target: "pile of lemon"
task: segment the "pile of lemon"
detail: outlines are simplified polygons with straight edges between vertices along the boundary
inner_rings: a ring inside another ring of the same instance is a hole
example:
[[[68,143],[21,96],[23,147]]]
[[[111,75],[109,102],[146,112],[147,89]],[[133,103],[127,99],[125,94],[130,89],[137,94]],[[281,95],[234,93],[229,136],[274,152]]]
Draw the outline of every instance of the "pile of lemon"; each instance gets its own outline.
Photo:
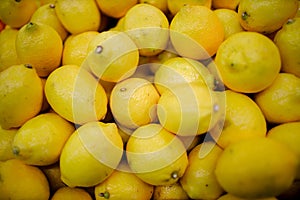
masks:
[[[195,199],[214,200],[254,200],[299,199],[300,160],[300,1],[294,0],[88,0],[1,0],[0,7],[1,30],[0,35],[0,199],[22,200],[66,199],[157,200]]]

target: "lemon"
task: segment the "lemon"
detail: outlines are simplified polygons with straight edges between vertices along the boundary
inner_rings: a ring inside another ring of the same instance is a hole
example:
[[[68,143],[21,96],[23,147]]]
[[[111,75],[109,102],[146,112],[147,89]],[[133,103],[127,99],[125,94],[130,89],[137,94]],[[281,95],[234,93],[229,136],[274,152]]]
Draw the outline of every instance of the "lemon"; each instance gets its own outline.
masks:
[[[108,100],[105,91],[95,78],[85,70],[75,65],[65,65],[58,68],[50,74],[46,81],[45,88],[45,94],[48,101],[50,105],[53,109],[57,113],[64,118],[74,123],[78,124],[82,124],[91,121],[97,121],[103,118],[107,112],[107,106]]]
[[[216,54],[215,61],[216,66],[220,74],[220,76],[225,86],[234,91],[246,93],[253,93],[261,91],[271,85],[279,73],[281,66],[281,62],[279,50],[274,43],[270,39],[263,35],[255,32],[246,32],[239,32],[226,39],[220,46]]]
[[[41,114],[29,120],[20,128],[15,136],[12,144],[12,148],[13,152],[18,159],[23,160],[26,164],[33,165],[38,165],[43,166],[52,164],[58,161],[62,149],[65,143],[74,130],[74,126],[64,119],[58,115],[54,113],[44,113],[46,114]]]
[[[71,33],[72,34],[76,34],[81,33],[87,31],[96,31],[99,29],[101,21],[101,16],[97,4],[95,0],[57,0],[55,4],[55,9],[57,16],[67,31]]]
[[[90,41],[88,48],[88,56],[83,64],[87,66],[92,72],[95,75],[100,79],[105,81],[112,82],[117,82],[127,78],[133,74],[136,70],[139,58],[139,54],[138,49],[136,45],[126,33],[117,31],[105,31],[98,34],[95,38]]]
[[[213,138],[216,140],[217,144],[223,148],[225,148],[232,143],[233,143],[253,137],[265,137],[267,132],[267,124],[263,114],[259,107],[251,98],[244,94],[233,92],[235,91],[227,90],[225,92],[225,121],[222,123],[216,125],[210,132]],[[221,129],[220,133],[217,129]]]
[[[117,123],[120,123],[120,125],[129,129],[135,129],[143,125],[148,124],[157,120],[156,109],[156,105],[159,99],[159,95],[152,83],[144,79],[140,78],[129,78],[125,80],[116,84],[112,91],[110,99],[110,108],[112,112],[114,118]]]
[[[224,8],[234,10],[236,10],[240,2],[240,0],[225,0],[227,1],[221,0],[212,0],[212,7],[216,9],[220,8]]]
[[[12,159],[4,162],[0,162],[0,173],[1,177],[0,186],[1,199],[12,199],[16,200],[21,199],[31,199],[48,200],[50,195],[49,185],[45,175],[43,173],[38,167],[26,165],[21,161],[17,159]]]
[[[270,129],[267,134],[267,137],[275,140],[287,145],[289,147],[297,154],[299,162],[300,164],[300,149],[297,141],[299,141],[300,134],[299,129],[300,131],[300,122],[298,121],[299,122],[294,122],[284,123],[276,126]],[[297,175],[296,179],[300,179],[300,165],[298,166]]]
[[[176,200],[188,200],[189,198],[185,191],[183,189],[180,183],[178,182],[175,183],[170,185],[166,185],[156,186],[154,187],[153,200],[171,200],[169,199]]]
[[[286,73],[280,73],[270,87],[255,95],[255,101],[261,109],[267,121],[273,123],[280,123],[296,121],[300,121],[300,115],[299,111],[300,107],[300,78],[292,74]]]
[[[0,72],[9,67],[13,65],[21,64],[17,56],[15,44],[17,33],[18,35],[18,30],[16,29],[10,28],[6,28],[0,32]]]
[[[11,151],[12,147],[13,140],[16,134],[18,129],[12,129],[6,130],[1,128],[1,125],[0,127],[0,161],[4,161],[15,158],[13,152]]]
[[[64,187],[65,187],[65,185],[62,181],[61,179],[61,175],[60,171],[59,162],[57,162],[54,164],[45,166],[41,166],[39,167],[43,172],[46,176],[49,183],[50,189],[50,193],[52,194],[58,190],[59,188]]]
[[[238,32],[242,32],[244,30],[240,24],[238,16],[238,14],[236,11],[229,9],[221,8],[223,9],[217,9],[213,11],[216,13],[224,27],[224,39],[226,39],[231,35]]]
[[[136,44],[139,50],[140,55],[145,56],[153,56],[158,54],[163,51],[166,47],[168,42],[169,36],[169,22],[165,14],[161,10],[154,6],[150,4],[141,3],[134,6],[128,10],[124,17],[125,17],[123,24],[124,30],[132,39]]]
[[[48,25],[55,29],[60,36],[62,40],[65,40],[66,36],[67,38],[68,33],[64,27],[61,23],[56,14],[55,8],[55,4],[53,3],[49,3],[44,5],[43,5],[36,10],[31,17],[30,21],[36,23],[43,23]]]
[[[55,192],[51,198],[51,200],[86,200],[92,200],[92,198],[88,192],[81,188],[61,187],[63,188],[60,188]]]
[[[197,61],[191,59],[180,57],[175,57],[166,60],[156,71],[154,77],[154,83],[156,87],[160,94],[161,94],[167,90],[172,90],[172,88],[193,82],[202,84],[207,85],[211,88],[213,88],[214,81],[214,77],[210,73],[208,69],[201,63]]]
[[[258,32],[266,34],[267,33],[271,33],[279,29],[288,19],[293,17],[296,13],[298,8],[298,0],[288,0],[290,1],[282,0],[240,0],[238,8],[238,12],[239,18],[241,25],[245,30]],[[280,10],[280,12],[277,11]]]
[[[298,164],[297,155],[284,145],[269,138],[259,138],[257,137],[235,143],[230,145],[224,149],[217,162],[215,173],[218,181],[224,190],[233,195],[243,198],[263,198],[276,196],[286,191],[292,184],[296,174]]]
[[[91,40],[96,37],[99,33],[96,31],[88,31],[74,35],[70,35],[66,40],[64,44],[64,46],[62,58],[62,64],[65,65],[74,65],[81,66],[81,65],[88,54],[88,47]]]
[[[167,91],[162,94],[158,102],[157,107],[157,115],[160,122],[164,128],[173,133],[177,134],[181,136],[193,136],[205,133],[211,129],[221,117],[223,112],[219,104],[218,99],[214,91],[213,91],[205,85],[199,84],[191,84],[193,83],[174,88],[172,91]]]
[[[28,23],[32,15],[38,7],[35,1],[31,0],[2,0],[0,6],[0,20],[6,24],[13,28],[19,28]]]
[[[237,197],[231,194],[227,193],[228,194],[225,194],[218,198],[217,200],[250,200],[247,198],[243,198]],[[277,200],[277,198],[275,197],[268,197],[264,198],[251,198],[251,200]]]
[[[283,25],[281,29],[277,32],[275,36],[274,41],[280,52],[282,63],[282,69],[281,67],[282,72],[292,73],[299,77],[300,77],[300,59],[298,55],[300,54],[300,37],[298,33],[299,33],[300,25],[300,18],[298,17],[299,18],[295,18],[288,20],[288,22]]]
[[[178,181],[183,175],[186,169],[188,164],[188,160],[184,145],[177,137],[168,131],[164,129],[161,125],[157,124],[149,124],[140,127],[135,130],[132,134],[127,143],[126,148],[126,154],[129,166],[136,175],[145,182],[154,185],[169,185],[174,183]]]
[[[139,0],[139,3],[144,3],[152,5],[160,9],[162,12],[167,13],[168,11],[168,1],[166,0]]]
[[[206,59],[212,56],[216,53],[219,46],[224,40],[224,28],[221,22],[216,14],[210,9],[204,6],[194,5],[187,5],[181,8],[172,19],[170,26],[170,38],[173,45],[178,54],[184,57],[195,59],[197,60]]]
[[[0,124],[3,129],[8,129],[14,127],[19,127],[25,123],[28,120],[37,115],[40,111],[43,100],[43,88],[41,80],[38,76],[35,69],[28,65],[13,65],[0,73]]]
[[[29,23],[23,26],[19,31],[16,38],[16,49],[17,55],[21,63],[27,63],[31,64],[35,69],[36,67],[37,72],[40,77],[46,77],[55,69],[60,65],[62,55],[63,47],[62,40],[58,33],[50,26],[45,24],[29,22]]]
[[[61,178],[65,184],[71,187],[79,186],[88,187],[95,186],[109,177],[120,162],[123,152],[123,143],[121,137],[118,133],[117,126],[113,123],[92,122],[88,122],[78,128],[70,137],[63,148],[60,159]]]
[[[217,161],[219,157],[223,150],[218,146],[217,146],[215,142],[207,142],[207,145],[211,146],[211,150],[206,156],[201,158],[200,155],[201,148],[204,143],[200,144],[193,148],[189,154],[189,164],[184,175],[180,180],[181,185],[191,199],[215,199],[219,197],[224,192],[222,187],[219,184],[214,173]]]
[[[212,4],[212,0],[167,0],[167,3],[168,9],[173,16],[183,7],[187,5],[197,5],[204,6],[210,9]]]
[[[150,200],[153,193],[153,186],[148,184],[144,182],[135,175],[133,173],[115,170],[106,180],[95,186],[94,192],[95,194],[96,200],[106,199],[115,200],[128,200],[126,199],[135,200]]]
[[[113,1],[107,0],[96,0],[97,4],[102,12],[106,15],[115,18],[120,18],[124,16],[129,9],[138,3],[138,0],[117,0]]]

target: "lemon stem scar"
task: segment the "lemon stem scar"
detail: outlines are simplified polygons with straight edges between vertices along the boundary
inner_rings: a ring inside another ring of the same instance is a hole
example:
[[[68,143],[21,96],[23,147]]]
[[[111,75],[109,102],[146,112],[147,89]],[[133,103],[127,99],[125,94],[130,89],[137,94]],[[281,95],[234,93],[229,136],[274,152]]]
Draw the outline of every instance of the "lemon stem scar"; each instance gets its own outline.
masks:
[[[50,4],[49,7],[51,8],[55,8],[55,4]]]
[[[98,45],[95,50],[95,53],[99,54],[103,51],[103,47],[100,45]]]
[[[176,179],[178,178],[178,172],[176,171],[171,173],[171,178]]]
[[[248,20],[246,19],[250,16],[245,10],[242,14],[242,19],[244,20]]]
[[[125,92],[127,89],[123,87],[121,88],[120,89],[121,92]]]
[[[31,64],[24,64],[25,67],[29,69],[32,69],[33,68]]]
[[[287,23],[285,24],[291,24],[295,22],[295,20],[293,19],[288,19]]]
[[[100,198],[101,197],[104,197],[105,199],[109,199],[110,195],[109,192],[105,191],[104,193],[99,193]]]
[[[15,155],[19,155],[20,151],[19,147],[15,146],[12,148],[13,155],[14,154]]]

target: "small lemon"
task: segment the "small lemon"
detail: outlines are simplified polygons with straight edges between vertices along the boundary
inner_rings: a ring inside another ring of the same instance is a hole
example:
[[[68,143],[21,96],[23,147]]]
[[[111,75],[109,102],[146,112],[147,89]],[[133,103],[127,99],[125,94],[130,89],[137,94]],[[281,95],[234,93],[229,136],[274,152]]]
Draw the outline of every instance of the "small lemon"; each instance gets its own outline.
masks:
[[[245,198],[262,198],[276,196],[286,191],[292,184],[295,178],[298,164],[298,160],[295,153],[289,149],[289,148],[282,144],[269,138],[263,138],[257,137],[238,142],[230,145],[224,149],[217,162],[215,172],[218,181],[222,188],[229,193],[238,197]]]
[[[227,193],[228,194],[225,194],[218,198],[217,200],[249,200],[249,198],[243,198],[237,197],[231,194]],[[275,197],[268,197],[264,198],[251,198],[251,200],[277,200],[277,198]]]
[[[300,179],[300,148],[298,144],[298,143],[300,135],[299,129],[300,131],[300,121],[296,122],[283,123],[279,125],[275,126],[268,131],[267,136],[267,137],[275,140],[287,145],[289,147],[297,154],[299,162],[299,164],[297,172],[297,179]]]
[[[253,31],[263,33],[271,33],[277,30],[290,18],[294,17],[297,11],[298,7],[298,0],[288,0],[290,1],[282,0],[240,0],[239,4],[238,9],[239,20],[243,28],[248,31]],[[280,12],[277,11],[280,10]]]
[[[220,46],[216,54],[215,63],[221,78],[224,83],[228,88],[238,92],[249,93],[253,93],[261,91],[271,85],[279,73],[281,66],[281,62],[279,50],[273,42],[267,37],[261,34],[254,32],[247,32],[243,31],[234,34],[223,42]]]
[[[123,143],[120,135],[119,135],[117,126],[113,123],[92,122],[88,122],[78,128],[70,137],[63,148],[60,159],[61,178],[65,184],[71,187],[79,186],[86,187],[95,186],[109,177],[118,165],[122,157],[123,151]]]
[[[240,2],[240,0],[225,0],[227,1],[221,0],[212,0],[212,7],[216,9],[223,8],[234,10],[236,10]]]
[[[65,187],[61,187],[55,192],[51,198],[51,200],[92,200],[92,198],[89,193],[82,188],[77,188]]]
[[[64,46],[62,58],[62,65],[74,65],[81,66],[81,65],[88,54],[88,47],[91,40],[96,37],[99,33],[96,31],[88,31],[74,35],[70,35],[66,40],[64,44]]]
[[[167,13],[168,11],[168,4],[167,0],[139,0],[139,3],[146,3],[154,6],[160,9],[162,12]]]
[[[9,67],[13,65],[16,65],[21,64],[17,56],[15,44],[17,33],[18,35],[18,30],[16,29],[10,28],[6,28],[0,32],[0,72]]]
[[[282,62],[282,66],[281,71],[283,72],[292,73],[299,77],[300,77],[300,59],[298,55],[300,55],[300,37],[299,33],[300,27],[300,18],[298,17],[299,18],[295,18],[288,20],[276,34],[274,40],[274,41],[280,52]]]
[[[262,111],[267,121],[273,123],[280,123],[296,121],[300,121],[300,112],[299,114],[300,106],[300,78],[292,74],[286,73],[280,73],[270,87],[260,92],[255,95],[255,101],[258,105]]]
[[[217,143],[217,144],[223,148],[226,148],[229,144],[233,143],[253,137],[265,137],[267,132],[267,124],[263,114],[259,107],[251,98],[244,94],[233,92],[235,91],[227,90],[225,92],[225,115],[224,122],[216,125],[210,132],[210,133]],[[221,132],[216,130],[220,128]]]
[[[138,0],[117,0],[113,1],[107,0],[96,0],[97,4],[102,12],[106,15],[115,18],[120,18],[124,16],[129,9],[138,3]]]
[[[45,94],[48,101],[53,110],[66,119],[74,123],[78,124],[82,124],[91,121],[97,121],[103,118],[107,112],[107,106],[108,100],[104,89],[92,75],[85,70],[75,65],[65,65],[58,68],[51,73],[47,79],[45,86]]]
[[[14,138],[12,145],[12,150],[16,157],[17,158],[24,161],[26,164],[43,166],[53,164],[58,161],[62,149],[65,143],[74,130],[74,126],[64,119],[58,115],[54,113],[44,113],[46,114],[41,114],[27,121],[18,131]]]
[[[176,182],[176,183],[169,185],[163,185],[155,186],[154,189],[153,196],[153,200],[188,200],[189,198],[179,182]]]
[[[49,3],[39,7],[33,14],[31,17],[30,21],[36,23],[43,23],[48,25],[55,29],[60,36],[62,40],[65,40],[66,36],[67,38],[68,33],[64,27],[61,23],[57,16],[55,9],[55,4],[53,3]]]
[[[125,16],[123,27],[125,32],[129,35],[136,44],[139,50],[141,56],[153,56],[158,54],[163,51],[166,47],[169,39],[169,22],[165,14],[161,10],[154,6],[150,4],[141,3],[134,6],[128,10]]]
[[[50,189],[50,193],[52,194],[60,188],[66,186],[61,179],[61,175],[60,171],[59,162],[57,162],[54,164],[45,166],[41,166],[39,167],[43,172],[46,176],[49,183]]]
[[[28,120],[35,116],[40,112],[43,100],[43,89],[42,82],[38,75],[37,76],[36,70],[29,65],[13,65],[0,73],[0,124],[2,128],[7,129],[14,127],[19,127],[22,125]]]
[[[11,129],[5,130],[7,129],[2,129],[0,125],[0,161],[4,161],[15,158],[13,153],[12,150],[12,146],[13,140],[16,134],[18,129]]]
[[[214,172],[216,165],[217,161],[223,150],[214,142],[207,142],[207,145],[211,146],[211,150],[206,156],[201,158],[200,155],[201,148],[204,144],[203,143],[198,145],[192,149],[188,156],[189,160],[189,164],[184,175],[180,180],[180,182],[183,188],[187,193],[190,198],[195,199],[215,199],[219,197],[224,191],[220,185],[217,180]]]
[[[14,200],[23,199],[31,199],[48,200],[50,196],[50,191],[48,182],[46,177],[41,170],[37,167],[24,164],[23,162],[17,159],[12,159],[4,162],[0,162],[0,174],[1,178],[0,185],[0,189],[1,199],[16,199]]]
[[[152,83],[144,79],[140,78],[129,78],[125,80],[116,84],[112,91],[110,99],[110,108],[112,112],[114,118],[117,123],[120,123],[120,125],[129,129],[135,129],[143,125],[148,124],[157,120],[156,109],[156,105],[159,99],[159,95]]]
[[[55,9],[57,16],[67,31],[71,33],[72,34],[76,34],[81,33],[87,31],[97,31],[100,25],[101,21],[101,16],[97,4],[95,0],[57,0],[55,4]]]
[[[196,5],[187,5],[181,8],[172,19],[170,26],[170,38],[173,45],[178,54],[182,56],[198,60],[207,59],[214,55],[217,51],[218,48],[224,39],[224,28],[221,22],[216,14],[210,9],[208,7]]]
[[[0,20],[6,24],[13,28],[19,28],[28,23],[32,15],[38,7],[35,1],[31,0],[2,0],[0,6]]]
[[[58,33],[50,26],[45,24],[29,22],[29,23],[23,26],[19,31],[16,38],[16,49],[17,55],[21,63],[26,63],[31,64],[35,69],[36,67],[37,72],[40,77],[46,77],[55,69],[60,65],[62,55],[63,47],[62,40]]]
[[[150,200],[152,196],[153,192],[153,186],[148,184],[144,182],[140,179],[134,174],[129,172],[119,171],[115,170],[106,180],[95,186],[94,192],[96,199],[97,200],[102,200],[106,199],[115,200]]]
[[[139,54],[138,49],[136,45],[126,33],[117,31],[105,31],[98,34],[95,38],[91,40],[88,46],[88,55],[82,65],[86,65],[86,68],[90,69],[92,73],[102,80],[110,82],[117,82],[127,78],[132,75],[135,71],[137,67],[139,58]]]
[[[184,146],[181,140],[158,124],[149,124],[140,127],[135,130],[132,134],[127,143],[126,148],[126,154],[129,165],[133,173],[134,173],[141,179],[147,183],[154,185],[169,185],[174,183],[178,181],[183,175],[185,171],[188,164],[188,160],[186,151]]]
[[[167,3],[168,9],[171,13],[173,16],[183,7],[187,5],[197,5],[204,6],[210,9],[212,4],[212,0],[167,0]]]

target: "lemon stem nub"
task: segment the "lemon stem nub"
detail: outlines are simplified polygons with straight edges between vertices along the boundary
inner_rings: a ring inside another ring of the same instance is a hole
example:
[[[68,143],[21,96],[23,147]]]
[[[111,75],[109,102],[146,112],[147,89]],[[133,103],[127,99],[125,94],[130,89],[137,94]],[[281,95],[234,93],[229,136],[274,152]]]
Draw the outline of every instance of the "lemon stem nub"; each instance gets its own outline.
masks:
[[[25,67],[29,69],[32,69],[33,68],[31,64],[24,64]]]
[[[51,8],[55,8],[55,4],[50,4],[49,7]]]
[[[103,51],[103,47],[100,45],[98,45],[95,50],[96,53],[99,54]]]
[[[250,16],[247,12],[243,12],[242,15],[242,19],[244,20],[248,20],[246,19]]]
[[[14,155],[19,155],[20,151],[21,150],[17,147],[15,145],[12,149]]]
[[[178,172],[176,171],[174,172],[172,172],[171,176],[173,179],[177,179],[178,177]]]
[[[105,199],[109,199],[110,195],[109,192],[105,191],[104,193],[99,193],[100,198],[101,197],[104,197]]]

